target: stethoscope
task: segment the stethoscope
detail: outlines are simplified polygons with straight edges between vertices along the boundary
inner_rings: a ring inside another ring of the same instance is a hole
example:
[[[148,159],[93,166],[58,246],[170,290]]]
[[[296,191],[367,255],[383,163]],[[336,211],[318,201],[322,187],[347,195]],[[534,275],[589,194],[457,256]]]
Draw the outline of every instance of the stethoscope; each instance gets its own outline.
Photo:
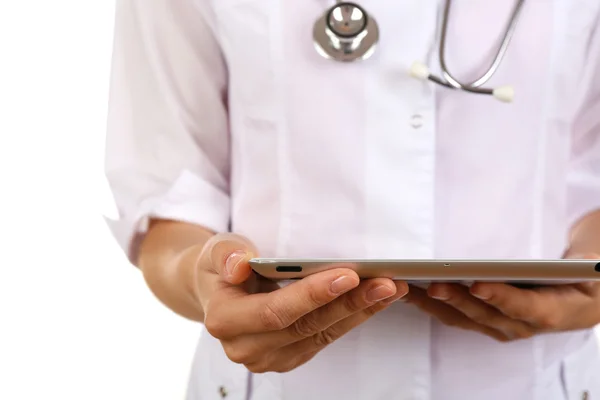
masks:
[[[379,30],[377,21],[360,6],[354,3],[337,0],[335,5],[330,8],[316,21],[313,31],[313,36],[315,47],[318,53],[326,58],[338,61],[347,62],[367,59],[373,54],[379,41]],[[451,89],[461,90],[477,94],[491,95],[498,100],[505,102],[511,102],[514,97],[514,90],[512,86],[502,86],[494,88],[482,88],[496,72],[505,55],[516,28],[520,13],[526,0],[517,0],[500,45],[493,61],[485,73],[475,80],[469,83],[460,82],[449,72],[445,58],[446,40],[450,10],[452,1],[446,0],[445,8],[441,22],[441,33],[439,49],[439,60],[443,79],[431,73],[426,64],[419,62],[415,62],[410,69],[410,74],[417,79],[428,80]]]

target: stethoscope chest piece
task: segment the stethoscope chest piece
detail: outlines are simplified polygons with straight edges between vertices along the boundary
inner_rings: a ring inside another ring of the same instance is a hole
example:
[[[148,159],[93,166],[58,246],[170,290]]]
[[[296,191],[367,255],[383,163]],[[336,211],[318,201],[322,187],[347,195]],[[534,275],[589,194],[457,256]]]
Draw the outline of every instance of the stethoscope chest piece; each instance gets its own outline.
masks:
[[[366,59],[372,55],[379,40],[379,31],[377,23],[372,17],[367,14],[363,8],[354,3],[348,2],[339,2],[324,13],[317,21],[314,26],[313,33],[314,44],[317,52],[326,58],[346,62]]]

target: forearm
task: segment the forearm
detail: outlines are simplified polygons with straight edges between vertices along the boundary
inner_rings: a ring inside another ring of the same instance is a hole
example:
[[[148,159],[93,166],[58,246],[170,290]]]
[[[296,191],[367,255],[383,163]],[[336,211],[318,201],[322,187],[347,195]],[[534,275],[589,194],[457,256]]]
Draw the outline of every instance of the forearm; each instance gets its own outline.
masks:
[[[570,245],[572,250],[578,253],[589,253],[600,254],[600,209],[588,214],[579,220],[572,229],[571,234],[571,241]]]
[[[138,264],[143,273],[144,278],[149,288],[160,301],[176,313],[191,320],[202,322],[204,318],[204,314],[197,301],[193,291],[194,273],[194,268],[203,246],[214,234],[208,230],[192,224],[170,221],[154,220],[151,224],[148,232],[141,246]]]

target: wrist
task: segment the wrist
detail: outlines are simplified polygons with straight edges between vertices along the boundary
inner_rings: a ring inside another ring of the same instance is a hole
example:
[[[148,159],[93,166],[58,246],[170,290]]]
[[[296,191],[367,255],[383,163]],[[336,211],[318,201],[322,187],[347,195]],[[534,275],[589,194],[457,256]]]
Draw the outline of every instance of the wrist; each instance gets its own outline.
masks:
[[[203,309],[200,301],[200,297],[198,292],[199,264],[205,245],[204,243],[190,246],[184,249],[172,260],[173,266],[172,270],[174,274],[174,278],[177,282],[177,287],[184,295],[196,310],[203,314]]]
[[[141,247],[139,265],[149,288],[160,301],[174,312],[186,318],[201,322],[205,319],[195,289],[198,261],[204,245],[213,234],[205,229],[190,224],[166,221],[158,221],[153,224],[149,230]]]

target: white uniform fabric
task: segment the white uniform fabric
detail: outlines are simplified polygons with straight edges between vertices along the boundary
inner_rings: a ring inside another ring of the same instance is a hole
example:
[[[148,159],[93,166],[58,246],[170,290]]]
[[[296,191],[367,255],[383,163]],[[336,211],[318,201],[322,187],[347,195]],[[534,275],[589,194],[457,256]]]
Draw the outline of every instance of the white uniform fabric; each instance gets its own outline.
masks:
[[[503,65],[488,86],[515,85],[515,103],[504,104],[487,97],[453,91],[410,78],[408,71],[413,61],[424,61],[437,73],[437,28],[442,2],[417,0],[364,0],[361,4],[380,22],[381,42],[376,54],[368,61],[346,64],[322,59],[314,50],[311,35],[313,22],[333,1],[301,0],[125,0],[118,2],[107,150],[107,174],[121,218],[110,223],[114,233],[133,261],[149,215],[197,223],[219,231],[232,230],[253,239],[263,256],[454,258],[559,258],[567,245],[567,231],[574,221],[600,205],[600,7],[598,0],[528,0]],[[468,399],[507,400],[600,399],[600,358],[592,331],[547,335],[503,345],[481,335],[444,326],[409,305],[399,303],[339,340],[303,367],[289,373],[250,376],[244,367],[228,361],[217,340],[203,333],[191,375],[189,400],[229,399],[463,400]],[[488,66],[512,9],[512,1],[455,0],[448,33],[448,63],[452,73],[468,81]]]

